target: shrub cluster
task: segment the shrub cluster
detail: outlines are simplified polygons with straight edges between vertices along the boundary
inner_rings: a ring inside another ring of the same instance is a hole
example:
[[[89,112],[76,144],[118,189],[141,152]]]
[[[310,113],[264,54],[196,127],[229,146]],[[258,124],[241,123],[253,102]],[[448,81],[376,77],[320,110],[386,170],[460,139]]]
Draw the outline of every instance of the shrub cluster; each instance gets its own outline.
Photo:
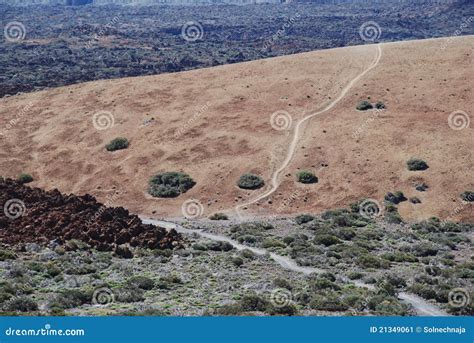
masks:
[[[31,175],[26,173],[23,173],[18,176],[17,181],[23,184],[26,184],[32,182],[34,180],[32,176]]]
[[[167,198],[172,197],[176,197],[192,188],[196,183],[189,175],[183,173],[177,172],[165,172],[165,173],[154,175],[149,181],[149,187],[148,191],[152,196],[157,197],[162,197]]]
[[[242,188],[243,189],[247,189],[254,190],[260,188],[264,186],[264,180],[260,177],[256,175],[252,174],[243,174],[239,179],[238,183],[238,187]]]
[[[312,172],[308,171],[301,171],[297,173],[297,178],[298,182],[305,184],[317,183],[318,181],[318,179]]]
[[[119,137],[114,139],[106,145],[106,150],[109,151],[114,151],[128,148],[129,146],[129,141],[125,138]]]
[[[428,164],[424,161],[420,159],[413,158],[407,161],[407,166],[408,170],[413,171],[420,171],[425,170],[429,168]]]

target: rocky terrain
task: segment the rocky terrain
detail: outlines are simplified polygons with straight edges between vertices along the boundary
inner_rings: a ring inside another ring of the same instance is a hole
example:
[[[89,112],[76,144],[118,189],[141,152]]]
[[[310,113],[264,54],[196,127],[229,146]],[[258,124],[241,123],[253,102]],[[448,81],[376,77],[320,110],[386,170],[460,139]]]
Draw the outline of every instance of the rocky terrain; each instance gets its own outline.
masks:
[[[472,16],[474,5],[472,1],[389,2],[385,1],[333,1],[281,4],[262,4],[247,6],[222,5],[218,6],[56,6],[13,7],[10,0],[0,7],[3,37],[0,41],[0,97],[25,92],[95,80],[175,72],[316,50],[368,43],[466,35],[473,34]],[[359,35],[363,24],[369,25],[369,36],[364,39]]]
[[[0,202],[4,210],[0,214],[0,243],[9,246],[24,246],[29,243],[36,243],[44,246],[52,243],[56,246],[65,245],[67,241],[77,240],[88,246],[101,251],[112,251],[123,257],[133,257],[129,247],[139,247],[151,249],[173,249],[182,245],[182,238],[176,231],[143,224],[140,219],[123,208],[109,208],[100,203],[93,197],[87,194],[79,197],[72,195],[65,196],[56,190],[48,192],[35,188],[27,187],[19,182],[7,179],[0,181]]]

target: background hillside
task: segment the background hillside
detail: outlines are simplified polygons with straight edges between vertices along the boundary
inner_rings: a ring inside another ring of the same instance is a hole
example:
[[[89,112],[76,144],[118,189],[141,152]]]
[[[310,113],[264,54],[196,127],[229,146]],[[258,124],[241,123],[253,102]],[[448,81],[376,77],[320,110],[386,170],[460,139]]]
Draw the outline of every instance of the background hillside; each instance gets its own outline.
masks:
[[[473,18],[474,1],[414,2],[362,1],[318,2],[240,6],[223,5],[219,6],[50,6],[14,7],[0,4],[0,21],[4,34],[0,39],[0,96],[96,80],[174,72],[330,48],[369,43],[431,38],[474,34]],[[367,37],[360,37],[362,25],[371,23],[375,30]]]
[[[57,188],[66,193],[91,193],[110,206],[124,206],[138,214],[180,217],[183,201],[195,198],[204,205],[204,215],[233,208],[247,201],[263,190],[245,191],[235,187],[238,177],[247,172],[262,175],[268,187],[271,173],[282,162],[291,137],[289,130],[275,130],[271,123],[271,114],[281,111],[292,118],[293,124],[308,114],[322,109],[338,97],[344,87],[374,61],[377,49],[375,44],[321,51],[165,75],[93,82],[2,99],[0,109],[1,144],[0,175],[15,176],[22,172],[32,173],[36,181],[32,184],[48,189]],[[461,201],[460,193],[474,188],[472,177],[474,143],[472,124],[454,130],[450,114],[457,111],[467,112],[473,108],[473,91],[469,81],[472,62],[474,36],[451,39],[446,47],[446,39],[383,44],[381,62],[360,80],[335,107],[308,122],[294,158],[283,174],[281,187],[270,197],[248,207],[245,213],[263,215],[314,212],[346,206],[361,198],[372,198],[382,203],[386,192],[402,191],[407,197],[419,197],[421,204],[413,204],[407,201],[399,205],[399,211],[405,219],[419,219],[437,216],[444,219],[473,221],[474,217],[472,206]],[[147,181],[153,174],[165,171],[184,171],[193,177],[198,184],[185,194],[173,199],[155,199],[147,195]],[[112,153],[105,150],[105,145],[118,135],[130,139],[130,148]],[[380,112],[356,110],[357,102],[370,97],[371,102],[383,101],[388,108]],[[320,178],[317,184],[305,185],[296,182],[296,172],[303,169],[311,170]],[[407,171],[406,163],[412,157],[423,158],[429,165],[428,171]],[[115,124],[98,131],[93,124],[93,115],[102,111]],[[426,192],[418,192],[414,186],[424,182],[430,187]]]

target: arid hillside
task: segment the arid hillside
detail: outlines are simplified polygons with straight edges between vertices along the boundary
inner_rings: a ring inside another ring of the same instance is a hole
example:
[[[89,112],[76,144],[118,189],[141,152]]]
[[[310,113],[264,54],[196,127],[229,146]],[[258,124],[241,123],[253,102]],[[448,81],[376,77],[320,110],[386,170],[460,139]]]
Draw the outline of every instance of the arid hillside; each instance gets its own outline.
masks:
[[[408,198],[416,196],[422,202],[417,204],[406,201],[399,205],[400,213],[407,221],[435,216],[445,219],[474,222],[473,203],[462,202],[460,193],[474,190],[474,125],[473,121],[474,95],[472,85],[474,36],[393,43],[360,46],[327,50],[172,74],[93,82],[0,99],[0,175],[14,177],[23,172],[32,174],[35,186],[80,194],[89,193],[108,206],[123,206],[138,214],[157,217],[182,216],[182,204],[189,199],[197,199],[203,206],[202,217],[225,210],[232,214],[235,206],[248,203],[271,188],[272,174],[290,157],[288,165],[276,177],[278,186],[273,194],[241,208],[250,215],[278,215],[320,211],[344,206],[363,198],[372,198],[382,203],[386,193],[400,191]],[[147,194],[148,180],[154,174],[166,171],[184,171],[196,181],[196,185],[186,193],[171,199],[156,199]],[[252,191],[238,189],[236,185],[239,176],[248,172],[263,176],[266,186]],[[370,97],[369,102],[382,101],[387,108],[380,111],[357,111],[357,103]],[[296,173],[301,169],[310,170],[319,178],[317,183],[307,185],[296,182]],[[115,137],[126,137],[130,142],[128,149],[110,152],[104,146]],[[405,163],[412,157],[423,159],[430,167],[423,171],[409,171]],[[288,154],[295,127],[304,117],[319,112],[300,126],[294,154]],[[430,187],[421,193],[414,188],[423,181]]]

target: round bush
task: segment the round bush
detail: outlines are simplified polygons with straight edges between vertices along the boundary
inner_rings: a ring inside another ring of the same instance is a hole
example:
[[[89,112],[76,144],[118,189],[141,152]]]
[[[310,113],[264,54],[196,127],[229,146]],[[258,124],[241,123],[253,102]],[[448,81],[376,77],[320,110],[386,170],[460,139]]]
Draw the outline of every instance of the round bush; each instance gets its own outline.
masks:
[[[373,108],[373,106],[369,101],[365,100],[361,101],[360,101],[357,106],[357,110],[363,111],[368,110]]]
[[[152,196],[157,197],[169,198],[170,197],[176,197],[192,188],[196,183],[189,175],[183,173],[177,172],[165,172],[167,173],[158,174],[150,178],[149,183],[149,187],[148,191]]]
[[[474,191],[466,191],[461,194],[462,201],[463,200],[467,202],[474,202]]]
[[[413,171],[419,171],[428,169],[429,167],[426,162],[420,159],[410,159],[407,163],[408,170]]]
[[[298,171],[297,178],[298,182],[305,184],[317,183],[318,182],[318,178],[312,173],[308,171],[300,171],[299,173]]]
[[[238,182],[238,186],[243,189],[248,189],[252,190],[260,188],[264,186],[264,180],[260,177],[256,175],[252,174],[245,174],[240,177]]]
[[[34,180],[33,177],[29,174],[23,173],[18,176],[17,181],[23,184],[26,184],[32,182]]]
[[[125,138],[119,137],[114,139],[110,142],[110,143],[106,145],[106,150],[109,151],[114,151],[128,148],[129,144],[129,141]]]

